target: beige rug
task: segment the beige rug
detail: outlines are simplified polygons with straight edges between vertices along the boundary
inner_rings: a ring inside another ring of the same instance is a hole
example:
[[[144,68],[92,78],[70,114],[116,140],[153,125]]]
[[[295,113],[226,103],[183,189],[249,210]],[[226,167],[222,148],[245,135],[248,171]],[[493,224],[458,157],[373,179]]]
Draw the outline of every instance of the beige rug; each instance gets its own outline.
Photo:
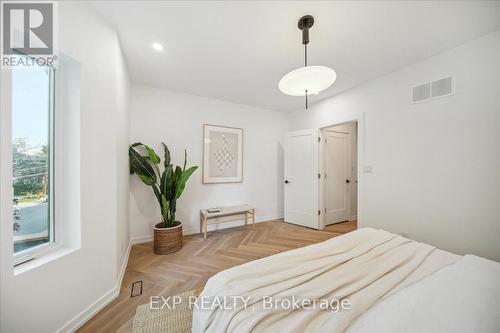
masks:
[[[189,306],[189,297],[196,295],[196,290],[192,290],[176,295],[182,297],[182,302],[176,305],[174,310],[171,305],[170,308],[166,306],[161,309],[152,309],[149,303],[138,306],[133,320],[132,329],[132,333],[178,333],[191,332],[192,320],[192,310]],[[161,307],[161,300],[159,304]]]

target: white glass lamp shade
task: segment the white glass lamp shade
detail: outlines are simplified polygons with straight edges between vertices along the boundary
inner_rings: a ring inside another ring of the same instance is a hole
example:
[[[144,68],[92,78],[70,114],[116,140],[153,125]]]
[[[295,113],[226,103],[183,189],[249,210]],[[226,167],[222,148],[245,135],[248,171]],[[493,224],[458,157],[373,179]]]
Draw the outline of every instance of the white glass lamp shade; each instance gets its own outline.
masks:
[[[308,95],[317,94],[331,86],[336,81],[336,74],[334,70],[325,66],[309,66],[296,69],[286,74],[279,82],[279,89],[285,94],[293,96],[306,96],[306,89]]]

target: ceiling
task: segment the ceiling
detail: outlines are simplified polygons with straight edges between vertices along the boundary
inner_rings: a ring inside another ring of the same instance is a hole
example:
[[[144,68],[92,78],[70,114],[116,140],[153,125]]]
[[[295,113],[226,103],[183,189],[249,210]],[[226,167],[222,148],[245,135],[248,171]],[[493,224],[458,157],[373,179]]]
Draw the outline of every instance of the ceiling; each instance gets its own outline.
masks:
[[[278,88],[278,82],[285,73],[303,65],[303,49],[300,31],[297,27],[297,19],[306,14],[314,15],[315,23],[310,31],[309,64],[330,66],[337,72],[337,80],[332,87],[311,99],[312,103],[456,46],[487,33],[500,29],[500,2],[464,1],[353,1],[349,2],[307,1],[196,1],[93,1],[93,5],[118,31],[132,80],[135,83],[281,111],[295,110],[304,107],[304,98],[283,95]],[[155,51],[151,46],[154,41],[165,46],[162,52]]]

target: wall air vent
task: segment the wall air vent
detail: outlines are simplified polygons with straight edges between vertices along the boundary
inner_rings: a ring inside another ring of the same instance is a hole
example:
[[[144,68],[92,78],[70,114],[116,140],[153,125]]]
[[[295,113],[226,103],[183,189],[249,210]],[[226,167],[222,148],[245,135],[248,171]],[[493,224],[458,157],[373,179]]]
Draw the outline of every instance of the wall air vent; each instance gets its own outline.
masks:
[[[416,102],[425,100],[430,98],[431,94],[431,85],[432,84],[428,83],[413,88],[413,102]]]
[[[452,82],[452,77],[446,77],[438,80],[413,87],[413,91],[412,100],[413,103],[434,99],[440,97],[452,95],[453,91]]]

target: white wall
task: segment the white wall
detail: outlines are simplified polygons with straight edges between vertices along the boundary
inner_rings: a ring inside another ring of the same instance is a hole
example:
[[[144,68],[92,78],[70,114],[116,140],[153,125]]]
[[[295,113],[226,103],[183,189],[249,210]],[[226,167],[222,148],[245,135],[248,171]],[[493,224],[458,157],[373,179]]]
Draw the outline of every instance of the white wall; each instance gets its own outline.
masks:
[[[72,176],[81,178],[81,248],[37,267],[14,276],[12,257],[12,222],[7,223],[12,217],[12,207],[8,204],[2,205],[1,242],[1,307],[0,332],[50,332],[71,330],[92,311],[96,301],[105,301],[116,295],[117,274],[124,254],[117,251],[123,242],[128,243],[129,236],[128,223],[128,166],[126,155],[128,140],[128,118],[125,99],[128,87],[128,79],[121,52],[117,34],[90,5],[83,2],[61,2],[59,9],[60,52],[81,63],[80,82],[81,86],[80,97],[80,174],[76,173]],[[3,194],[9,193],[9,181],[3,177],[9,173],[2,169],[2,202],[10,202]],[[1,142],[2,152],[9,147],[9,132],[2,132]]]
[[[116,242],[117,270],[118,275],[126,266],[125,258],[126,260],[128,246],[131,238],[130,233],[130,224],[129,217],[130,205],[129,158],[128,154],[130,123],[129,115],[130,91],[130,82],[126,65],[121,48],[119,47],[114,49],[117,69],[115,76],[114,94],[116,106],[115,112],[116,150],[116,177],[115,181],[116,187],[116,198],[117,202],[116,209],[116,230],[117,238]]]
[[[257,220],[267,220],[283,217],[283,153],[280,141],[287,127],[286,115],[283,113],[169,91],[133,85],[132,90],[130,111],[131,127],[131,142],[140,141],[153,147],[162,157],[161,142],[164,141],[170,149],[174,163],[181,165],[183,160],[183,150],[188,149],[188,165],[196,165],[200,167],[187,183],[185,191],[178,202],[177,219],[184,222],[184,234],[199,232],[199,209],[220,205],[234,205],[247,203],[255,206]],[[244,132],[243,182],[227,184],[202,184],[201,179],[203,123],[243,128]],[[160,217],[158,205],[150,187],[145,186],[134,174],[131,180],[131,210],[130,215],[132,237],[146,237],[152,235],[152,226],[160,221]],[[218,227],[230,226],[235,224],[229,223]]]
[[[411,237],[457,253],[472,253],[500,261],[500,215],[499,211],[500,185],[500,32],[495,32],[451,50],[358,87],[314,105],[306,112],[301,110],[290,114],[290,126],[292,130],[328,126],[360,113],[365,115],[365,126],[364,140],[360,144],[363,164],[373,164],[373,173],[364,175],[364,183],[360,188],[361,225],[385,229],[397,233],[408,232]],[[453,96],[411,105],[411,87],[415,85],[450,75],[454,77],[456,90]]]

